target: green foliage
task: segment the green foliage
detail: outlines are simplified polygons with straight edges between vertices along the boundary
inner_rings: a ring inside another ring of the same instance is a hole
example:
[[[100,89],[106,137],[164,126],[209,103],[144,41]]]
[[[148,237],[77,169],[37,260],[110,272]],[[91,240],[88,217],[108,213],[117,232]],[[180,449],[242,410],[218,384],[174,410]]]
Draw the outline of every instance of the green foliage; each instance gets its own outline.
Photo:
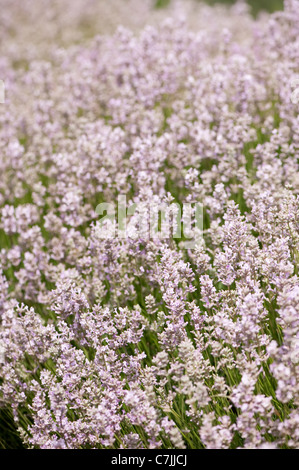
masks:
[[[283,9],[283,0],[247,0],[247,2],[250,6],[252,10],[253,15],[256,16],[260,11],[265,10],[269,12],[272,12]],[[213,5],[217,3],[230,4],[235,3],[235,0],[205,0],[207,4]],[[155,8],[162,8],[166,7],[170,4],[171,0],[157,0],[155,4]]]

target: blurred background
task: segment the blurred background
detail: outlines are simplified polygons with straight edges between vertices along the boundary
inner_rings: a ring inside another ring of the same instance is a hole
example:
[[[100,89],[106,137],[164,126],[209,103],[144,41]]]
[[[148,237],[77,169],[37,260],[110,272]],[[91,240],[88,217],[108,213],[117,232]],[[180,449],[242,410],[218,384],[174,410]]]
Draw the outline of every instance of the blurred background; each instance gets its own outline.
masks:
[[[247,3],[250,5],[252,13],[255,17],[260,11],[264,10],[270,12],[272,12],[283,9],[283,0],[247,0]],[[205,0],[205,2],[211,5],[218,3],[231,4],[235,3],[235,0]],[[171,3],[171,0],[157,0],[156,5],[157,8],[161,8],[165,7]]]
[[[229,9],[225,8],[235,4],[237,0],[81,0],[21,0],[0,0],[0,77],[6,77],[8,72],[2,67],[10,67],[14,69],[27,68],[33,60],[49,60],[53,55],[57,55],[57,47],[66,48],[77,45],[83,46],[98,35],[108,36],[115,33],[117,27],[121,25],[135,32],[139,31],[147,25],[157,26],[168,15],[177,19],[184,17],[190,29],[194,31],[206,28],[214,28],[216,37],[224,29],[229,29],[236,38],[251,36],[252,20],[251,14],[255,17],[263,11],[271,13],[277,10],[283,9],[283,0],[247,0],[248,9],[240,7]],[[259,21],[267,22],[268,13],[260,16]],[[246,7],[246,0],[238,0],[243,2]]]

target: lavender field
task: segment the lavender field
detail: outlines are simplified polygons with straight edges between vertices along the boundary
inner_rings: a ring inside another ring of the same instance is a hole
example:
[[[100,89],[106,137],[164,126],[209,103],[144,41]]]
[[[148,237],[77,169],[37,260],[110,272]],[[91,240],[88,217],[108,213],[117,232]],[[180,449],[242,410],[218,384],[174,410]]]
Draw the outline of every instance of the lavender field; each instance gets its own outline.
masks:
[[[252,13],[246,2],[209,5],[193,0],[173,0],[159,7],[154,0],[0,0],[0,448],[77,449],[299,449],[299,80],[299,0],[285,0],[283,11]]]

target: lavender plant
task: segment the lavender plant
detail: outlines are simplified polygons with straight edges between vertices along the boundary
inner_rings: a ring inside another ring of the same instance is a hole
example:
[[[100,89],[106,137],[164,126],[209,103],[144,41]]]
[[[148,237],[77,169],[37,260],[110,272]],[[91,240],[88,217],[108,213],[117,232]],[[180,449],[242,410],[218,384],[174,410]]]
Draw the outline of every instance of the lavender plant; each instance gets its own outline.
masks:
[[[133,0],[124,2],[69,0],[46,2],[2,0],[0,15],[0,77],[5,85],[5,103],[0,104],[0,443],[1,447],[130,449],[299,448],[299,280],[299,108],[296,84],[299,77],[299,0],[285,0],[283,11],[251,18],[247,4],[240,1],[230,8],[189,2],[172,2],[166,10],[152,10],[153,2]],[[157,208],[160,201],[182,205],[199,202],[204,206],[203,232],[196,234],[194,246],[187,248],[183,237],[103,237],[101,221],[95,207],[102,203],[115,203],[119,195],[126,195],[129,205],[148,204]],[[40,18],[32,35],[32,14]]]

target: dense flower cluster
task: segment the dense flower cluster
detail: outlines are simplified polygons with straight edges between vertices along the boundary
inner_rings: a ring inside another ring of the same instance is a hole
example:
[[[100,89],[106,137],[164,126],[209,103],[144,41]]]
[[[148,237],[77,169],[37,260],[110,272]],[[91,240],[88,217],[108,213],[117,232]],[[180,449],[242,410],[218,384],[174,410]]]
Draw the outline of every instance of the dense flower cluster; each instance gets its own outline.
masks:
[[[132,15],[116,1],[2,1],[0,17],[1,58],[0,76],[5,82],[5,104],[0,104],[0,406],[11,415],[26,447],[49,448],[295,448],[299,446],[299,293],[299,102],[294,84],[299,76],[299,0],[285,0],[285,11],[252,19],[242,0],[229,10],[177,1],[167,10],[151,12],[152,1],[129,1],[126,5]],[[204,209],[204,231],[197,234],[195,249],[182,248],[182,239],[101,238],[101,224],[95,209],[100,202],[115,202],[119,194],[125,194],[130,204],[176,201],[180,204],[202,202]],[[31,13],[41,18],[37,30],[33,32]]]

